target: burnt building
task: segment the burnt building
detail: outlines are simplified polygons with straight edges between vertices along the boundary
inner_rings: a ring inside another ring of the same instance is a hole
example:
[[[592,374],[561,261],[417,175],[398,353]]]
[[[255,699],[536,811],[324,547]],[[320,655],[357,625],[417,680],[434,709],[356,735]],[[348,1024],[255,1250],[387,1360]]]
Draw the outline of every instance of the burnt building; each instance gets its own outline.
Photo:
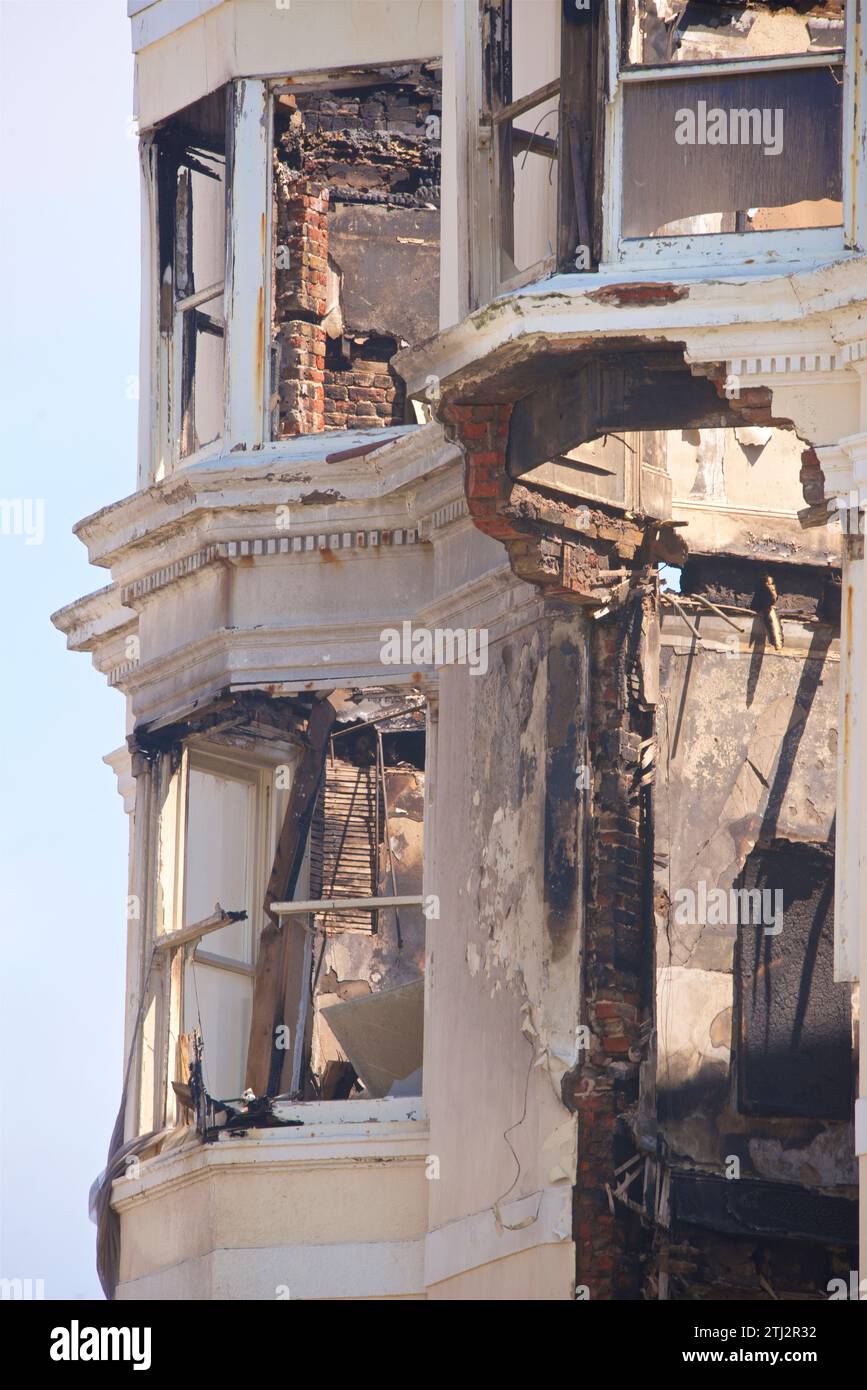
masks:
[[[672,0],[423,0],[410,4],[194,0],[182,25],[168,0],[130,4],[136,56],[143,213],[140,463],[135,492],[81,522],[76,531],[111,581],[53,619],[125,698],[125,743],[111,756],[130,821],[126,1062],[107,1168],[93,1190],[103,1286],[122,1298],[823,1299],[858,1266],[858,1168],[867,1148],[857,1079],[864,591],[860,488],[867,455],[863,30],[856,3],[682,3]]]

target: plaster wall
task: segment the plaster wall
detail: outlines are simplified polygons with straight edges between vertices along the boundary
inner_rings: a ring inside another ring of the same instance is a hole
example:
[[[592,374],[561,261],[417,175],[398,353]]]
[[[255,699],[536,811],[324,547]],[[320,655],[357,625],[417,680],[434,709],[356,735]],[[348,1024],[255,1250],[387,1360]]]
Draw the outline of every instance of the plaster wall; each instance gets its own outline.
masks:
[[[426,1126],[422,1117],[390,1121],[384,1108],[395,1103],[367,1102],[372,1122],[352,1123],[348,1106],[332,1105],[335,1121],[226,1139],[212,1145],[165,1153],[142,1165],[140,1176],[115,1183],[112,1200],[121,1220],[120,1299],[224,1298],[228,1299],[416,1297],[423,1293],[423,1237],[427,1227]]]
[[[454,666],[441,672],[435,781],[438,809],[426,878],[441,899],[441,916],[429,932],[428,971],[432,1005],[427,1019],[425,1083],[431,1126],[431,1151],[439,1156],[441,1179],[432,1184],[428,1252],[430,1297],[486,1298],[501,1290],[531,1287],[536,1297],[570,1298],[574,1280],[570,1195],[576,1164],[577,1122],[560,1100],[560,1080],[573,1062],[578,1009],[580,909],[557,938],[550,932],[544,869],[548,756],[559,737],[550,701],[561,694],[572,721],[584,720],[586,662],[581,620],[561,617],[536,599],[526,623],[493,644],[484,678]],[[553,689],[560,672],[558,654],[575,644],[581,674],[573,688]],[[516,1238],[524,1248],[512,1253]]]
[[[236,76],[270,76],[436,57],[443,51],[441,0],[421,0],[412,4],[399,0],[294,0],[285,8],[269,0],[226,0],[184,24],[184,11],[161,0],[134,29],[133,40],[136,51],[136,112],[141,130],[192,103]]]

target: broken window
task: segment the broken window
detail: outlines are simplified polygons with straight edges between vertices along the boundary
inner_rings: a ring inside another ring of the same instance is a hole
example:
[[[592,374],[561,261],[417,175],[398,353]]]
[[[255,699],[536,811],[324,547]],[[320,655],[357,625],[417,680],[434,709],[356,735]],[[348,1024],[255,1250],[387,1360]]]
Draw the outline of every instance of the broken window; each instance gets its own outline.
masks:
[[[756,849],[747,861],[739,887],[753,894],[752,902],[761,904],[761,926],[742,925],[739,931],[736,973],[738,1024],[737,1070],[739,1107],[743,1113],[844,1120],[851,1117],[853,1086],[850,986],[834,981],[833,906],[834,856],[824,847],[778,841]]]
[[[162,932],[191,932],[189,943],[181,947],[180,979],[176,980],[175,1027],[179,1038],[198,1031],[204,1043],[203,1080],[211,1096],[236,1097],[243,1093],[257,945],[264,922],[262,903],[264,882],[286,796],[281,786],[290,775],[292,751],[285,751],[284,777],[276,778],[274,766],[219,743],[193,744],[184,749],[160,823],[160,891]]]
[[[160,304],[159,315],[161,355],[160,371],[163,438],[169,457],[187,458],[217,441],[223,433],[225,328],[224,289],[226,254],[226,88],[185,109],[159,129],[157,136]]]
[[[721,4],[674,0],[622,0],[623,155],[622,235],[631,238],[830,227],[842,224],[842,105],[844,16],[841,4]]]
[[[490,125],[493,141],[497,270],[498,282],[508,282],[521,272],[540,270],[556,259],[558,243],[558,145],[562,0],[493,0],[483,9],[483,48],[485,59],[483,120]]]
[[[668,64],[791,56],[844,47],[845,0],[726,0],[621,0],[621,39],[622,59],[624,66],[659,66]]]
[[[421,893],[424,819],[424,707],[419,697],[379,693],[358,704],[342,695],[310,702],[259,699],[258,716],[251,720],[245,706],[220,719],[220,730],[191,738],[177,750],[159,818],[156,946],[165,966],[162,1013],[168,1033],[168,1073],[181,1113],[196,1110],[206,1130],[248,1115],[250,1090],[259,1098],[261,1115],[271,1115],[269,1096],[308,1100],[420,1094],[425,930]],[[146,1030],[146,1050],[154,1057],[159,1052],[153,1017]]]
[[[439,323],[439,233],[441,82],[438,63],[351,72],[326,87],[293,82],[277,87],[274,110],[274,276],[271,381],[272,436],[276,438],[326,429],[371,428],[407,422],[404,387],[388,361],[399,349],[435,334]]]
[[[313,1015],[310,1066],[304,1094],[322,1098],[421,1094],[424,945],[424,919],[420,905],[376,909],[351,907],[312,914],[316,955],[312,977]],[[347,728],[331,738],[311,833],[310,864],[311,896],[333,901],[409,897],[421,893],[424,797],[424,733],[412,728],[401,730],[392,723]]]

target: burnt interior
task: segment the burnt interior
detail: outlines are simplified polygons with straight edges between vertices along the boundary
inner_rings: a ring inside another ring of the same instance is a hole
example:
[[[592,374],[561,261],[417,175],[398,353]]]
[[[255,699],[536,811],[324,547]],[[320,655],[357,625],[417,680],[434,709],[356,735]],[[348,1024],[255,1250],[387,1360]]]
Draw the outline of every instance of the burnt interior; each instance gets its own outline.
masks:
[[[370,428],[406,423],[407,408],[403,383],[388,363],[396,351],[434,334],[438,326],[441,81],[438,64],[418,64],[357,75],[332,88],[286,90],[276,97],[274,134],[275,260],[273,319],[272,405],[274,437],[325,429]]]

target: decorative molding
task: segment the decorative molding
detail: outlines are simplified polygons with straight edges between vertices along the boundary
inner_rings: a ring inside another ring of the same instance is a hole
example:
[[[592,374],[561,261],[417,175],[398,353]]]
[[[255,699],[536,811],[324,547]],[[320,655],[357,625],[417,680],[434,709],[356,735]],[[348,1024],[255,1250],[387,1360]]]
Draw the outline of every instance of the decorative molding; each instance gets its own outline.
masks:
[[[815,449],[825,480],[825,491],[827,496],[848,496],[849,492],[867,487],[867,432],[862,432],[842,439],[836,444]]]
[[[167,566],[161,568],[121,588],[121,603],[125,605],[131,600],[140,599],[155,591],[192,574],[212,563],[219,558],[219,544],[214,543]]]
[[[846,343],[831,351],[809,350],[729,358],[725,363],[728,374],[742,379],[748,377],[763,381],[769,377],[794,376],[802,380],[809,378],[814,385],[839,380],[839,374],[851,368],[867,367],[867,340],[862,339]]]
[[[418,527],[420,537],[425,540],[436,531],[441,530],[457,521],[469,517],[470,513],[465,496],[462,495],[444,504],[419,520]]]
[[[730,359],[726,364],[729,373],[737,377],[752,376],[763,378],[770,375],[832,374],[846,368],[847,362],[842,349],[836,352],[815,352],[787,353]]]
[[[216,562],[247,558],[320,553],[326,551],[375,548],[381,546],[402,547],[420,543],[418,528],[404,528],[328,531],[280,537],[267,537],[215,542],[169,565],[156,570],[121,588],[121,603],[126,604],[139,600]]]
[[[114,771],[117,782],[117,789],[123,800],[124,809],[127,814],[132,814],[135,806],[136,781],[132,774],[131,756],[127,745],[122,746],[103,757],[102,761]]]
[[[74,526],[74,534],[87,546],[92,562],[114,568],[118,559],[148,539],[152,545],[173,534],[181,523],[188,530],[193,519],[213,512],[225,516],[234,510],[271,510],[278,505],[309,508],[316,493],[330,494],[332,500],[321,521],[317,511],[306,521],[307,526],[334,526],[328,515],[333,506],[374,509],[386,523],[401,523],[406,514],[406,490],[460,464],[458,452],[444,437],[439,424],[396,427],[379,431],[331,431],[272,444],[248,454],[223,455],[182,468],[85,517]]]
[[[428,1124],[419,1101],[402,1103],[403,1118],[394,1118],[402,1112],[393,1104],[397,1098],[385,1098],[392,1106],[379,1118],[362,1102],[363,1119],[346,1119],[341,1111],[329,1118],[323,1118],[321,1110],[300,1127],[251,1130],[244,1136],[225,1134],[214,1144],[202,1145],[190,1130],[185,1137],[177,1130],[178,1144],[140,1162],[137,1177],[119,1177],[112,1184],[111,1206],[118,1212],[156,1192],[162,1195],[165,1191],[206,1180],[214,1170],[298,1171],[311,1169],[356,1171],[361,1164],[378,1167],[385,1161],[424,1165],[429,1147]],[[342,1108],[343,1101],[301,1103],[318,1107],[331,1104]]]
[[[116,666],[109,668],[105,674],[107,683],[110,687],[116,687],[141,664],[138,660],[128,660]]]
[[[653,274],[641,268],[607,267],[595,275],[559,276],[500,297],[424,343],[396,354],[395,362],[411,397],[420,397],[431,374],[439,378],[444,398],[453,397],[464,384],[471,383],[477,400],[482,400],[485,384],[508,364],[532,356],[542,342],[547,349],[603,350],[605,339],[634,337],[685,344],[687,361],[778,361],[786,374],[817,371],[816,363],[828,362],[827,370],[842,369],[859,359],[850,352],[844,356],[843,339],[859,330],[851,321],[864,298],[864,256],[846,256],[832,263],[808,265],[778,264],[749,276],[712,265],[667,275],[661,287],[671,293],[660,303],[643,293],[653,285]]]

